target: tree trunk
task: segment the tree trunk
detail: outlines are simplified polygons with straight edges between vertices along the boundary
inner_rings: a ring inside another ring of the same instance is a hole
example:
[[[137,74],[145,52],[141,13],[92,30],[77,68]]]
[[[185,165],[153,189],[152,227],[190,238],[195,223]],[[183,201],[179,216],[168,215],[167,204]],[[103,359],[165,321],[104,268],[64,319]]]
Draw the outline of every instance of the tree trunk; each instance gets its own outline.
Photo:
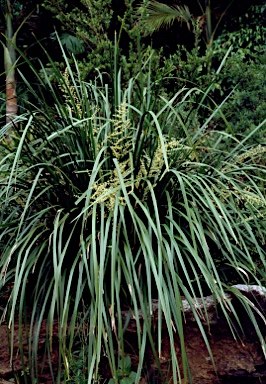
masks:
[[[6,123],[12,122],[17,115],[18,110],[17,101],[16,88],[15,67],[14,69],[16,58],[15,44],[16,42],[16,35],[13,31],[12,18],[12,6],[10,0],[6,0],[6,10],[5,14],[6,26],[6,36],[7,42],[4,48],[4,59],[6,79]]]
[[[8,123],[14,119],[17,115],[18,108],[17,104],[16,85],[15,75],[15,71],[13,67],[13,64],[11,63],[12,64],[5,67],[6,73],[6,123]],[[9,55],[8,51],[5,55]]]

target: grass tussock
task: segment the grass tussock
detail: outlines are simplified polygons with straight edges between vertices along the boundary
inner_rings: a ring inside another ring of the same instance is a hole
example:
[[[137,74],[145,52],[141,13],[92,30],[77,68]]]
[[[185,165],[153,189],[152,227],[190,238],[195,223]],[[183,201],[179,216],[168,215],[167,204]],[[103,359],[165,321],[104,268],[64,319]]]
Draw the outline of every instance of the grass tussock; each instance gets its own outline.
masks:
[[[113,85],[105,85],[101,76],[90,82],[81,81],[77,68],[73,69],[66,60],[66,69],[62,74],[50,59],[57,81],[51,81],[31,67],[39,83],[38,91],[24,78],[31,95],[24,111],[17,119],[17,128],[12,137],[12,145],[1,141],[0,188],[0,282],[2,290],[7,285],[13,286],[5,314],[12,331],[17,313],[22,328],[26,306],[30,313],[28,342],[30,347],[29,372],[33,380],[39,375],[34,346],[38,344],[38,324],[47,317],[47,350],[52,344],[52,338],[58,337],[61,357],[59,363],[63,368],[64,382],[71,379],[71,363],[75,357],[76,335],[86,335],[82,342],[84,377],[89,384],[97,381],[101,359],[107,357],[114,383],[121,382],[117,373],[124,358],[126,325],[122,316],[123,308],[129,307],[136,320],[139,359],[134,381],[139,382],[145,362],[145,348],[150,344],[158,363],[161,354],[162,322],[165,321],[171,347],[173,383],[191,380],[184,342],[184,316],[181,296],[185,297],[190,304],[202,336],[211,356],[211,350],[201,318],[208,318],[204,308],[200,314],[193,306],[193,298],[212,294],[236,336],[234,322],[242,323],[226,294],[235,282],[263,284],[265,277],[265,168],[261,159],[265,155],[266,146],[250,147],[247,140],[239,141],[231,134],[208,128],[213,117],[220,114],[220,106],[214,106],[202,124],[198,118],[199,109],[193,102],[193,94],[201,95],[198,89],[182,89],[172,97],[166,98],[149,76],[140,76],[130,80],[126,87],[121,85],[121,73],[117,71]],[[153,298],[159,299],[158,317],[155,337],[153,332],[152,303]],[[178,337],[180,341],[182,360],[181,367],[175,352],[174,340]],[[238,298],[242,303],[255,325],[252,309],[239,293]],[[59,321],[58,335],[54,335],[53,324],[55,319]],[[258,327],[255,328],[264,349],[265,343]],[[139,308],[143,312],[144,324],[139,319]],[[84,324],[88,325],[85,333],[79,331]],[[202,104],[209,95],[202,92]],[[60,373],[53,380],[60,382]]]

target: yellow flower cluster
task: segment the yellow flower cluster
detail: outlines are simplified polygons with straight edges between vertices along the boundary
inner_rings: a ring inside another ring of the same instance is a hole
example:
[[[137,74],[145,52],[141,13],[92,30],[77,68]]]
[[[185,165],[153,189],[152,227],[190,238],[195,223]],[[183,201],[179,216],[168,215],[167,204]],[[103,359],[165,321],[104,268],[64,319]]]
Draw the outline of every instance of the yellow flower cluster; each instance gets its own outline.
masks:
[[[73,107],[73,105],[75,105],[77,113],[78,116],[75,117],[80,118],[82,118],[82,109],[80,101],[78,97],[74,86],[70,83],[69,78],[69,71],[67,67],[62,75],[62,76],[64,80],[64,83],[58,86],[61,88],[61,89],[66,102],[67,107],[69,112],[69,114],[72,118],[72,114],[76,112],[75,111]]]
[[[153,178],[153,189],[156,185],[156,182],[158,177],[160,174],[164,164],[164,163],[162,147],[159,143],[152,159],[149,157],[147,153],[144,153],[144,155],[142,159],[141,157],[140,163],[140,167],[136,180],[134,184],[136,188],[138,188],[140,184],[141,179],[146,178],[146,177]],[[143,196],[143,201],[146,200],[149,192],[149,190],[148,186],[144,189]]]
[[[245,219],[245,221],[249,221],[258,218],[264,218],[266,214],[266,200],[253,191],[251,189],[249,186],[241,190],[237,189],[235,186],[231,185],[230,188],[224,189],[219,189],[220,196],[225,200],[232,196],[235,201],[237,205],[243,205],[248,206],[252,208],[254,213],[253,215]]]
[[[169,154],[173,151],[178,151],[184,153],[183,158],[186,158],[190,160],[190,161],[194,161],[197,160],[196,152],[194,148],[190,146],[182,144],[182,140],[178,140],[173,138],[168,142],[166,144],[167,153]]]
[[[108,135],[107,140],[112,151],[113,156],[118,160],[120,172],[125,182],[129,180],[128,176],[132,171],[130,164],[130,152],[132,152],[132,138],[131,123],[129,119],[127,119],[127,108],[125,102],[120,105],[116,114],[114,115],[115,119],[111,120],[114,128],[112,132]],[[120,189],[120,181],[118,176],[117,169],[115,169],[110,171],[110,176],[108,181],[101,182],[101,180],[97,181],[92,188],[94,192],[91,198],[93,201],[97,201],[97,203],[105,202],[107,208],[110,212],[114,208],[117,194]],[[124,198],[120,197],[119,199],[122,204],[124,204]]]
[[[251,148],[242,154],[236,157],[235,161],[233,163],[227,164],[223,170],[225,172],[233,170],[235,168],[236,164],[243,163],[247,158],[253,159],[259,155],[264,154],[266,151],[266,147],[264,147],[260,145],[257,146],[252,148]]]
[[[246,152],[241,155],[238,156],[236,160],[238,163],[242,163],[248,158],[253,158],[257,156],[258,155],[262,154],[266,152],[266,147],[264,147],[260,145],[257,145],[259,146],[250,149]]]
[[[165,160],[163,154],[163,145],[167,155],[172,151],[176,149],[192,152],[191,147],[184,147],[180,140],[172,139],[168,141],[164,137],[165,143],[158,140],[156,149],[152,156],[143,148],[140,161],[140,167],[135,179],[133,179],[133,165],[132,156],[134,144],[134,129],[128,116],[128,109],[125,101],[118,108],[117,112],[112,120],[113,128],[112,132],[108,134],[105,140],[112,152],[112,156],[117,159],[120,174],[122,175],[126,188],[130,188],[129,193],[135,189],[140,187],[141,181],[148,178],[151,182],[154,189],[165,165]],[[93,202],[99,203],[104,202],[109,212],[114,208],[118,192],[122,189],[117,169],[110,170],[108,181],[105,174],[105,180],[99,179],[92,187],[93,193],[91,198]],[[149,194],[148,184],[142,192],[142,200],[145,201]],[[125,204],[124,197],[119,197],[120,203]]]

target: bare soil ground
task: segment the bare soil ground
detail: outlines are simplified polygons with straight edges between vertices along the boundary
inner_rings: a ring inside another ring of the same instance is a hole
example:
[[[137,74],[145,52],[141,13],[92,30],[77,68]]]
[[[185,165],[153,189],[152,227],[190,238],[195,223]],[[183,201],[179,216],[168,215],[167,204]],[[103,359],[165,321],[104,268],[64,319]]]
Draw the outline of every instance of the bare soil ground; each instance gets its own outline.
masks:
[[[240,307],[236,308],[244,330],[244,334],[236,323],[235,328],[240,337],[237,341],[233,338],[232,333],[223,314],[219,314],[214,307],[210,306],[211,330],[205,325],[215,364],[214,368],[210,356],[196,322],[194,318],[188,314],[186,324],[184,325],[186,346],[193,384],[266,384],[266,360],[255,330],[248,317]],[[15,324],[14,354],[12,362],[10,362],[10,331],[5,323],[0,328],[0,384],[6,384],[12,382],[23,383],[21,357],[23,356],[25,366],[28,366],[28,351],[25,334],[22,342],[23,346],[23,354],[20,354],[19,347],[18,324]],[[145,355],[145,367],[140,384],[149,383],[172,383],[171,359],[172,359],[169,339],[167,335],[166,325],[164,324],[162,330],[162,353],[160,357],[161,368],[164,376],[162,380],[160,376],[151,350],[148,345]],[[46,325],[44,321],[41,327],[40,340],[38,348],[39,359],[38,361],[40,373],[38,384],[52,384],[52,377],[48,363],[43,364],[43,358],[45,354]],[[136,339],[136,330],[133,318],[126,333],[127,345],[125,353],[131,357],[133,371],[138,363],[138,355]],[[107,361],[103,358],[100,374],[107,384],[110,377]],[[58,359],[58,350],[55,346],[51,353],[51,359],[56,370]],[[175,338],[175,351],[181,363],[179,337]],[[266,335],[266,328],[262,321],[259,324],[263,336]],[[55,336],[58,326],[55,323]]]

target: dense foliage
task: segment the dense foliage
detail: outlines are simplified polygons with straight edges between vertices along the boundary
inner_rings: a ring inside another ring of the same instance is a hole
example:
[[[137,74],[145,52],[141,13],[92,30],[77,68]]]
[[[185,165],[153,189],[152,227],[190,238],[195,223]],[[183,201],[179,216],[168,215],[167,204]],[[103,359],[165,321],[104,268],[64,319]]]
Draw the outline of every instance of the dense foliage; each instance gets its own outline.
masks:
[[[238,30],[223,30],[216,39],[211,32],[207,40],[204,28],[197,21],[199,9],[191,7],[188,20],[194,33],[192,50],[184,45],[170,55],[152,49],[146,34],[153,30],[148,22],[147,1],[136,11],[133,1],[124,1],[124,8],[118,14],[110,1],[80,1],[78,5],[59,1],[44,1],[45,7],[55,14],[65,30],[52,36],[59,60],[55,59],[46,42],[38,45],[44,60],[33,61],[17,47],[22,65],[18,67],[18,76],[28,94],[20,99],[20,114],[14,121],[0,126],[0,286],[4,298],[9,291],[2,320],[7,320],[14,338],[14,325],[18,318],[21,338],[26,325],[29,350],[28,362],[23,362],[25,382],[38,382],[41,373],[37,357],[38,338],[43,321],[47,319],[47,340],[44,358],[50,358],[51,347],[58,344],[60,353],[57,370],[51,365],[51,375],[54,382],[86,383],[104,382],[129,384],[138,383],[143,375],[147,348],[152,349],[159,371],[162,345],[162,323],[165,322],[172,355],[170,371],[174,383],[193,382],[189,369],[184,338],[184,318],[182,298],[186,299],[191,307],[211,359],[212,355],[204,320],[208,319],[206,309],[197,310],[193,301],[211,293],[236,338],[241,319],[226,293],[234,295],[249,316],[264,350],[265,342],[250,302],[232,287],[237,283],[265,285],[265,219],[266,211],[265,188],[265,78],[265,54],[261,38],[264,29],[250,33],[257,37],[256,44],[239,44],[235,36],[243,36],[253,25],[244,25]],[[128,355],[127,328],[132,313],[136,323],[137,363],[134,368]],[[153,317],[153,299],[159,302],[155,327]],[[253,18],[262,18],[262,8],[257,8]],[[180,343],[181,356],[176,356],[175,341]],[[101,377],[103,364],[108,366],[106,377]],[[256,308],[257,313],[266,321],[260,309]],[[91,18],[84,17],[89,9]],[[14,349],[11,341],[11,361]],[[102,24],[103,11],[107,16]],[[113,38],[114,28],[118,34]]]

